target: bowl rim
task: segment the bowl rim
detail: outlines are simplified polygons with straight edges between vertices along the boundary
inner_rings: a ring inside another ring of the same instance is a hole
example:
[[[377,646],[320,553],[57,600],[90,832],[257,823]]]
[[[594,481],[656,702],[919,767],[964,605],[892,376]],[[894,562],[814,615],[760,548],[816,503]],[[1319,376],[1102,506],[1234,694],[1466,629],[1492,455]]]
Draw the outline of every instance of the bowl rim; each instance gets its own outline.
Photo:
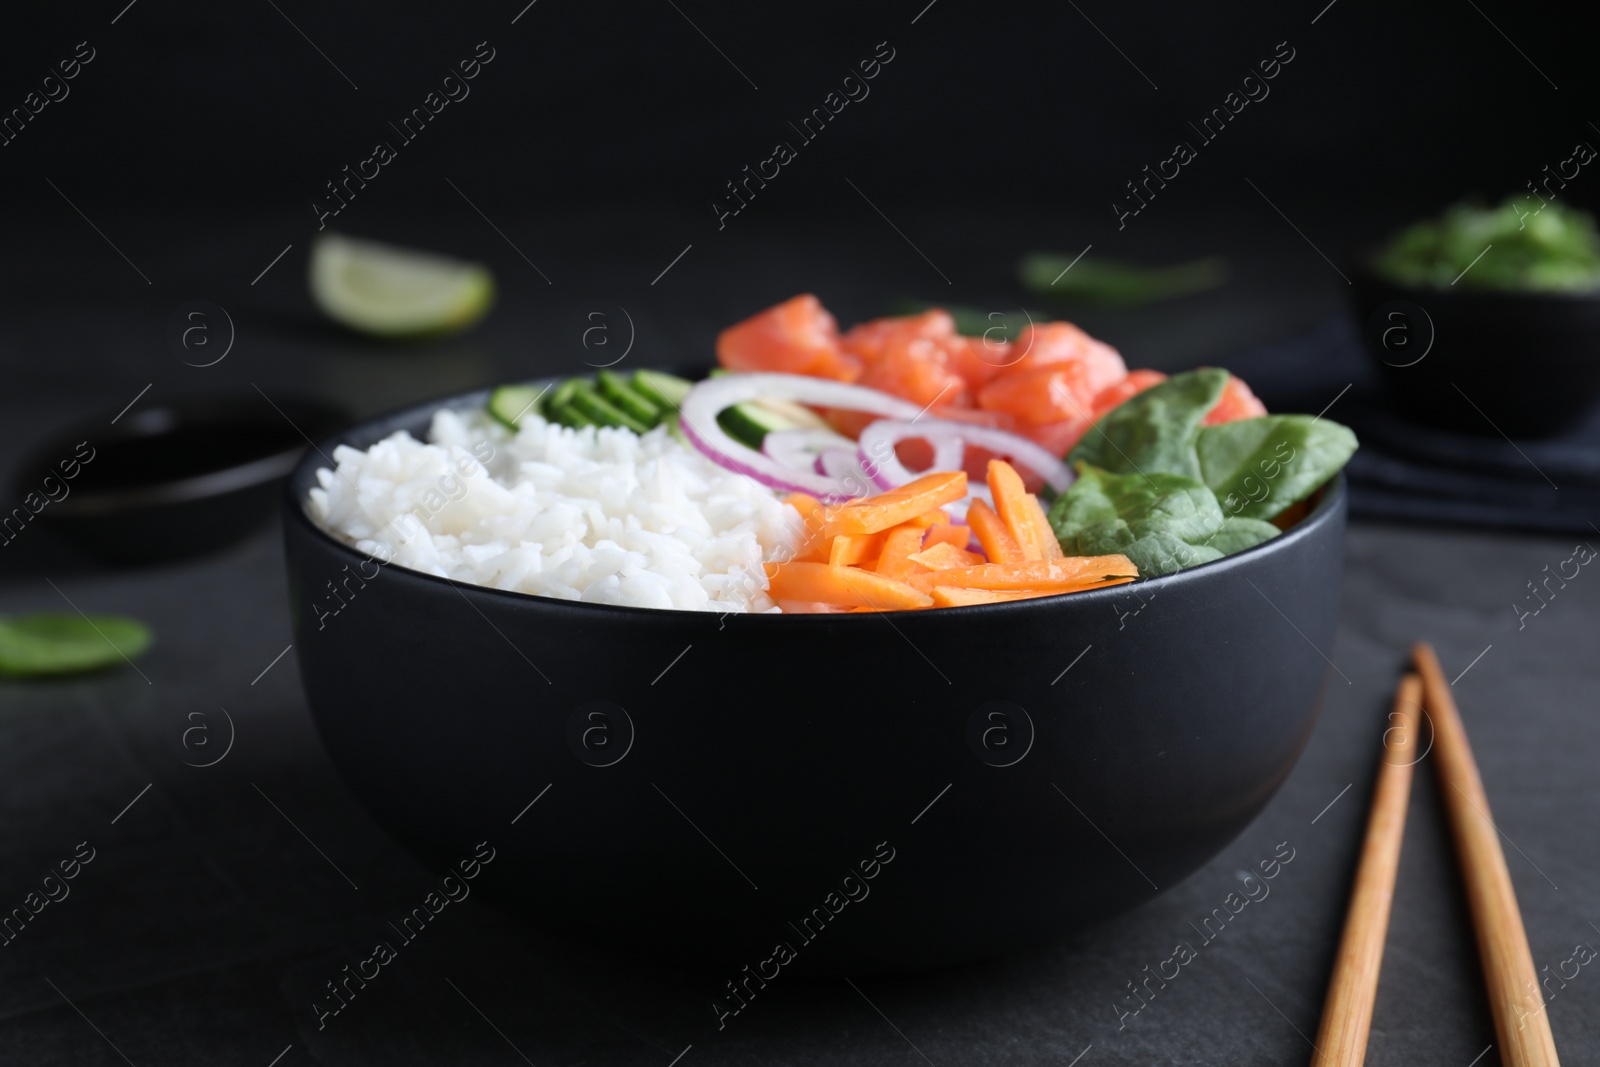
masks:
[[[91,520],[121,516],[163,506],[220,497],[241,490],[264,486],[294,471],[310,443],[298,443],[194,474],[107,489],[75,487],[72,492],[40,515],[58,521]],[[100,447],[161,436],[183,426],[234,425],[232,416],[255,410],[245,393],[196,393],[172,397],[141,410],[125,425],[108,434],[100,426],[101,420],[83,421],[30,447],[11,479],[22,489],[33,486],[28,479],[53,475],[52,461],[61,455],[71,455],[72,441],[81,438]],[[284,401],[303,419],[310,417],[326,422],[348,422],[335,405],[296,395]],[[263,415],[257,419],[262,426],[273,423]],[[145,425],[164,419],[163,424],[146,430]]]
[[[1160,591],[1182,582],[1218,576],[1289,549],[1337,519],[1347,496],[1347,476],[1342,469],[1320,487],[1314,508],[1299,522],[1270,539],[1239,552],[1169,574],[1099,588],[998,603],[869,613],[762,613],[646,607],[588,602],[486,586],[457,580],[378,560],[332,534],[310,516],[306,493],[316,485],[315,472],[333,465],[329,452],[353,438],[367,437],[385,427],[384,437],[445,409],[456,411],[483,406],[495,386],[412,404],[362,420],[314,443],[303,452],[282,486],[286,521],[310,532],[314,538],[357,564],[369,560],[385,568],[395,566],[401,575],[421,583],[502,601],[568,609],[589,614],[682,621],[718,618],[725,624],[730,620],[783,618],[789,621],[777,625],[836,625],[842,620],[884,619],[894,625],[895,618],[948,618],[952,612],[975,617],[979,612],[990,616],[1042,610],[1042,606],[1070,599],[1073,603],[1096,604],[1127,596],[1132,589]],[[536,387],[568,377],[559,375],[502,383]],[[382,437],[373,435],[367,447]]]

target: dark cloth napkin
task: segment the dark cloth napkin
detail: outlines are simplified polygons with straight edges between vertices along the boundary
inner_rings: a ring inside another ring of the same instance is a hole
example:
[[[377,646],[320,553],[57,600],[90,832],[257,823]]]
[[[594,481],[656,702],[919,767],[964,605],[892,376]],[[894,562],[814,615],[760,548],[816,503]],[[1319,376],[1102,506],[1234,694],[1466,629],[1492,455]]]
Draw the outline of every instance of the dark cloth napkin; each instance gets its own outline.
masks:
[[[1241,354],[1227,361],[1228,368],[1246,381],[1272,412],[1321,413],[1354,429],[1361,445],[1347,468],[1352,514],[1367,517],[1600,535],[1600,408],[1574,428],[1553,438],[1509,441],[1486,423],[1481,437],[1411,423],[1391,408],[1380,378],[1353,325],[1342,316],[1291,340]]]

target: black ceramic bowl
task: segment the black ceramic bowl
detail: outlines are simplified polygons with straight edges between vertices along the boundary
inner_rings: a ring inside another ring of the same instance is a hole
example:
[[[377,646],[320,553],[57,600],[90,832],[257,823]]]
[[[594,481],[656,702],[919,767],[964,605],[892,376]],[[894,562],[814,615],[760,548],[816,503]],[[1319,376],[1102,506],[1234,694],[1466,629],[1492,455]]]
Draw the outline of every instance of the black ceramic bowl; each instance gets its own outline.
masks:
[[[312,712],[332,761],[382,825],[424,860],[441,868],[471,857],[479,841],[495,852],[473,885],[552,931],[730,971],[765,965],[781,941],[811,973],[921,968],[1016,951],[1140,904],[1200,867],[1248,826],[1290,772],[1314,725],[1338,614],[1345,507],[1343,480],[1327,486],[1309,518],[1261,547],[1175,575],[1106,590],[997,605],[876,615],[719,615],[591,605],[469,586],[374,562],[319,529],[304,511],[321,457],[310,453],[287,483],[286,549],[296,646]],[[421,437],[435,403],[354,428],[320,447],[365,446],[401,428]],[[484,403],[482,393],[439,402],[456,408]]]
[[[1395,284],[1363,267],[1354,270],[1352,295],[1366,348],[1379,363],[1397,409],[1415,421],[1472,434],[1546,437],[1568,428],[1589,414],[1600,397],[1600,295],[1459,289],[1416,289]]]
[[[116,562],[151,562],[180,558],[221,548],[247,535],[272,518],[282,481],[308,447],[306,435],[324,436],[347,421],[343,414],[323,404],[286,397],[279,398],[276,411],[259,397],[247,396],[193,396],[141,407],[112,420],[96,419],[36,448],[20,466],[14,483],[17,497],[33,494],[39,520],[79,547]]]

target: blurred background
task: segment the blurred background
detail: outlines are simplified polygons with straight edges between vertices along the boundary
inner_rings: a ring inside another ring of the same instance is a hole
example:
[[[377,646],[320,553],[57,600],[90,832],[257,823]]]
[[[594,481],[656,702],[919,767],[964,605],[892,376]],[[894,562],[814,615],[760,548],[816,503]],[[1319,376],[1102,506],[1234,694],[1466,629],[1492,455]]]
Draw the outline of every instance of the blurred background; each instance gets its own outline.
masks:
[[[15,16],[0,46],[8,110],[85,41],[94,59],[1,148],[4,401],[12,418],[44,420],[115,401],[154,380],[155,390],[284,383],[334,393],[364,410],[503,377],[576,368],[584,355],[571,320],[584,301],[611,300],[631,313],[643,359],[708,361],[716,329],[798,291],[814,290],[844,323],[888,311],[898,298],[1016,307],[1016,260],[1034,250],[1160,265],[1217,253],[1233,267],[1223,289],[1149,311],[1066,310],[1140,364],[1171,370],[1289,335],[1342,310],[1350,257],[1399,225],[1465,195],[1516,193],[1596,132],[1581,109],[1594,87],[1582,40],[1533,8],[1439,2],[1383,10],[1366,3],[1093,6],[827,3],[741,5],[674,0],[624,7],[562,3],[248,4],[236,7],[116,1],[34,8]],[[316,199],[383,140],[399,154],[329,225],[339,230],[489,262],[501,287],[495,313],[473,333],[391,352],[342,334],[314,314],[303,281]],[[194,297],[226,307],[239,339],[226,361],[203,370],[183,366],[165,343],[168,316]],[[392,128],[482,42],[495,58],[411,144]],[[793,128],[885,41],[894,58],[813,142],[801,142]],[[1282,47],[1294,57],[1213,143],[1191,128]],[[1194,143],[1199,154],[1139,215],[1117,222],[1127,183],[1171,155],[1176,140]],[[722,227],[712,205],[781,141],[796,143],[797,158]],[[1594,182],[1584,173],[1562,195],[1578,206],[1592,204]]]

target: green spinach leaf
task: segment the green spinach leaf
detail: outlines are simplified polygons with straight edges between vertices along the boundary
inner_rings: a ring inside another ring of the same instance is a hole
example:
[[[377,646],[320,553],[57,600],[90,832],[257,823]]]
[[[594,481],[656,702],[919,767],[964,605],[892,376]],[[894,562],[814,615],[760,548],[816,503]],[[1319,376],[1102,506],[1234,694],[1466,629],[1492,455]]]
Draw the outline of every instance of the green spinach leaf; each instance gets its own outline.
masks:
[[[1261,543],[1279,534],[1279,529],[1270,522],[1238,516],[1228,516],[1215,536],[1207,541],[1208,546],[1219,550],[1222,555],[1230,555]]]
[[[1214,495],[1202,482],[1185,475],[1159,471],[1149,474],[1115,474],[1081,463],[1077,481],[1059,497],[1048,516],[1067,555],[1125,554],[1134,562],[1143,578],[1168,573],[1220,558],[1241,536],[1241,531],[1230,532]]]
[[[1172,473],[1196,479],[1202,476],[1193,438],[1204,417],[1218,401],[1229,376],[1223,369],[1206,368],[1177,375],[1135,396],[1110,411],[1085,433],[1067,458],[1072,464],[1085,463],[1117,475]]]
[[[1225,513],[1232,517],[1268,520],[1306,497],[1341,469],[1357,448],[1356,436],[1346,427],[1333,422],[1304,415],[1281,415],[1248,419],[1200,428],[1194,442],[1200,478],[1214,491]]]
[[[13,618],[0,618],[0,675],[19,677],[65,674],[94,670],[131,660],[146,650],[151,642],[151,630],[135,619],[105,615],[89,616],[43,613]]]

